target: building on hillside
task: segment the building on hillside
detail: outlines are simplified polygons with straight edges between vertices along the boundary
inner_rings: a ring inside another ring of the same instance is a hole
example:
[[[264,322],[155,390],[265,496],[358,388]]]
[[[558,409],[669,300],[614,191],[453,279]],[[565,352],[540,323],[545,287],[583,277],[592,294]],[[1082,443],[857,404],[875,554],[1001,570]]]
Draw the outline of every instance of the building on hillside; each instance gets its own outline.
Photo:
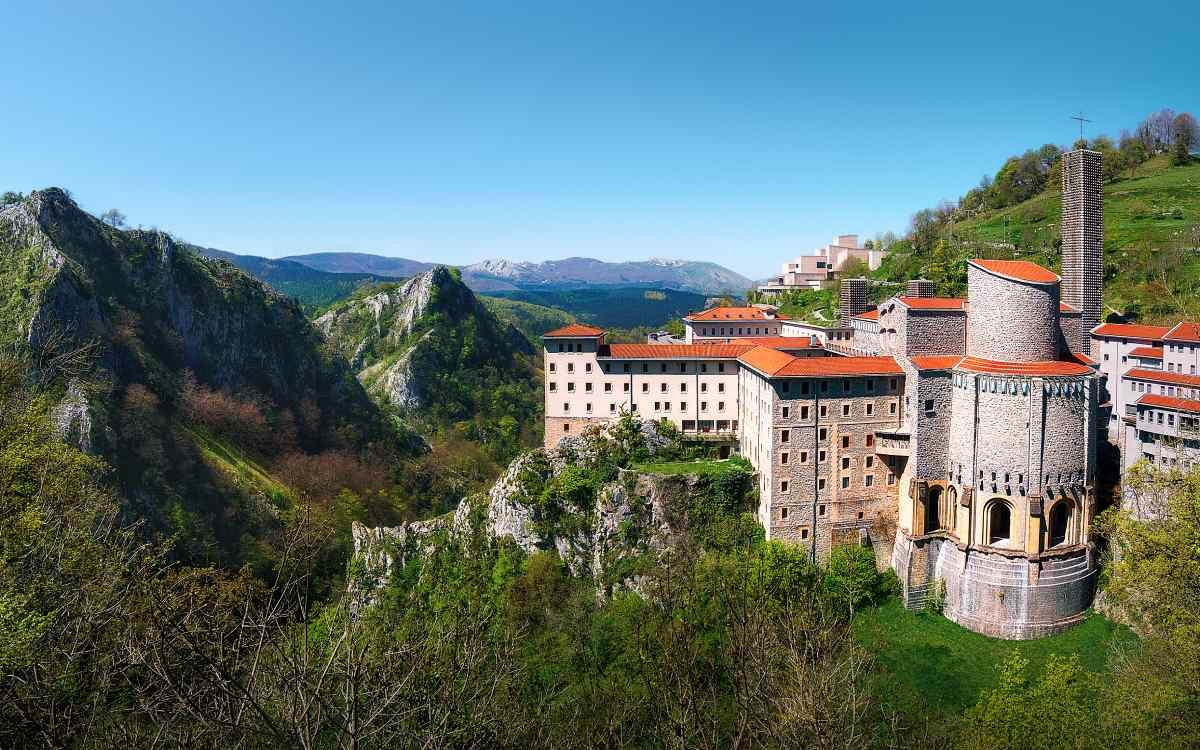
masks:
[[[764,306],[746,306],[714,307],[701,312],[691,313],[683,318],[685,330],[685,342],[689,344],[712,339],[743,338],[782,335],[781,323],[789,318],[777,313],[773,307]]]
[[[1112,323],[1101,324],[1091,331],[1092,349],[1096,353],[1104,380],[1106,406],[1103,411],[1108,439],[1119,448],[1123,472],[1141,459],[1166,467],[1190,468],[1200,462],[1200,435],[1196,418],[1200,407],[1200,323],[1183,322],[1171,327]]]
[[[936,284],[930,280],[922,279],[916,279],[906,282],[906,296],[913,297],[934,297],[936,294]]]
[[[838,235],[830,244],[809,255],[803,255],[783,264],[781,275],[773,278],[759,287],[759,291],[769,297],[778,293],[802,289],[817,289],[831,279],[835,273],[840,271],[852,260],[859,260],[867,264],[870,270],[876,270],[882,262],[884,251],[862,247],[859,243],[858,235]]]
[[[1089,532],[1095,508],[1098,445],[1107,424],[1100,420],[1102,366],[1082,349],[1092,347],[1079,307],[1062,302],[1062,278],[1028,261],[976,259],[967,264],[967,298],[938,298],[922,285],[850,318],[848,327],[803,336],[801,325],[755,308],[719,308],[688,316],[688,345],[607,345],[603,330],[574,324],[545,335],[546,444],[553,447],[562,436],[629,412],[643,418],[670,419],[688,438],[717,440],[749,459],[759,475],[759,518],[769,537],[805,546],[816,559],[841,542],[866,543],[900,576],[906,607],[920,607],[935,588],[943,592],[946,616],[975,631],[1006,638],[1030,638],[1056,632],[1082,620],[1091,602],[1097,567]],[[1161,338],[1170,367],[1125,376],[1133,383],[1173,384],[1140,403],[1155,426],[1187,429],[1193,424],[1156,416],[1163,409],[1192,407],[1163,400],[1197,398],[1200,331],[1193,325]],[[1153,362],[1153,353],[1126,348],[1122,355]],[[1077,273],[1078,254],[1064,260],[1064,275]],[[1085,301],[1099,292],[1083,289]]]

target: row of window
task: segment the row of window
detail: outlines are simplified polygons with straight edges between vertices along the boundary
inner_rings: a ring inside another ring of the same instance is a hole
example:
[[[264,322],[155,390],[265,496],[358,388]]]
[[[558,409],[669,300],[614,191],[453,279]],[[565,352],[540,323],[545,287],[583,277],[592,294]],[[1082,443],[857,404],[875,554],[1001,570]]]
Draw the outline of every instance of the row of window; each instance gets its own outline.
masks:
[[[801,397],[809,395],[815,392],[821,394],[828,394],[832,386],[831,380],[823,379],[815,382],[815,390],[813,381],[807,379],[801,379],[798,385],[798,390]],[[869,377],[863,379],[865,393],[875,393],[878,385],[882,393],[883,385],[876,383],[877,378]],[[841,381],[841,392],[847,394],[852,392],[854,379],[844,377]],[[889,378],[886,386],[887,392],[896,392],[899,386],[899,378]],[[793,382],[784,379],[780,387],[782,393],[789,394],[793,392]]]
[[[1182,374],[1184,373],[1183,364],[1169,363],[1167,365],[1168,372],[1173,372]],[[1196,364],[1190,364],[1188,374],[1196,375]]]
[[[657,373],[677,373],[681,374],[698,373],[703,374],[709,372],[710,362],[686,362],[682,361],[673,363],[663,362],[654,363],[646,362],[641,362],[639,367],[634,367],[634,363],[626,362],[621,363],[621,373],[632,373],[636,371],[647,374],[653,371]],[[713,362],[713,371],[717,373],[727,373],[727,364],[732,367],[732,363],[718,362]],[[614,362],[602,362],[601,367],[605,373],[610,374],[614,371]],[[553,373],[557,372],[557,363],[552,361],[547,363],[548,372]],[[569,374],[575,372],[575,362],[566,362],[566,370]],[[591,362],[584,362],[584,372],[591,373],[593,369]]]
[[[779,436],[779,443],[784,444],[789,443],[792,429],[781,429]],[[823,441],[828,440],[829,428],[825,427],[818,427],[818,441]],[[871,448],[874,446],[874,434],[869,432],[864,435],[864,447]],[[851,436],[847,435],[841,435],[841,445],[843,449],[849,449],[851,446]]]
[[[810,452],[806,450],[802,450],[798,452],[798,463],[802,465],[808,464]],[[866,455],[864,458],[864,469],[870,469],[875,467],[875,455]],[[790,451],[780,451],[780,461],[781,465],[788,465],[791,455]],[[823,463],[827,461],[827,452],[824,448],[817,451],[817,463]],[[842,464],[841,468],[844,470],[851,468],[851,458],[845,455],[842,459]],[[848,438],[843,438],[843,448],[849,448],[849,443]],[[868,439],[867,446],[871,446],[874,442]]]
[[[853,402],[845,402],[840,405],[840,416],[847,418],[852,416]],[[823,419],[828,417],[830,405],[822,403],[818,405],[818,417]],[[875,404],[871,402],[864,402],[864,416],[875,416]],[[808,420],[810,416],[810,406],[800,406],[799,411],[799,417],[801,421]],[[790,419],[792,412],[792,406],[781,406],[781,419]],[[894,416],[897,412],[897,403],[893,401],[888,404],[888,414]]]
[[[613,392],[613,383],[606,381],[603,385],[603,392],[608,393]],[[592,393],[594,389],[593,382],[585,382],[584,387],[584,393]],[[670,393],[669,383],[660,383],[659,393]],[[558,392],[558,383],[550,380],[548,387],[549,392]],[[566,382],[566,392],[576,392],[575,382]],[[681,382],[678,389],[678,393],[688,393],[688,387],[686,382]],[[641,393],[650,393],[650,383],[642,382],[641,387]],[[708,382],[701,382],[699,389],[701,393],[709,392]],[[725,383],[721,382],[717,384],[717,393],[726,393]],[[624,381],[622,391],[626,393],[630,392],[630,383]]]
[[[1199,391],[1195,388],[1186,388],[1163,384],[1158,384],[1158,394],[1167,396],[1196,399]],[[1154,383],[1149,383],[1138,381],[1134,381],[1132,385],[1134,393],[1144,393],[1155,394]]]
[[[656,412],[672,412],[672,401],[655,401],[652,408]],[[709,402],[702,400],[699,404],[699,411],[704,412],[709,411]],[[618,404],[610,402],[607,407],[610,414],[615,414],[618,410]],[[679,402],[679,412],[686,412],[690,406],[687,402]],[[716,405],[716,411],[725,411],[727,402],[719,401]],[[593,413],[593,406],[592,402],[586,402],[584,411],[588,414]],[[571,406],[569,402],[563,402],[563,413],[569,413]],[[632,412],[636,413],[638,409],[637,403],[632,403],[630,407]]]
[[[870,487],[874,486],[874,474],[863,474],[862,487]],[[840,478],[840,485],[841,489],[849,489],[851,485],[852,477],[848,475],[842,475]],[[785,494],[789,492],[790,488],[790,480],[781,480],[779,484],[779,492]],[[825,477],[819,477],[817,480],[817,491],[820,492],[826,489],[827,483]],[[892,486],[896,483],[896,479],[895,475],[889,472],[886,479],[887,486]]]
[[[778,331],[777,327],[734,327],[701,327],[697,335],[704,336],[738,336],[773,335]]]

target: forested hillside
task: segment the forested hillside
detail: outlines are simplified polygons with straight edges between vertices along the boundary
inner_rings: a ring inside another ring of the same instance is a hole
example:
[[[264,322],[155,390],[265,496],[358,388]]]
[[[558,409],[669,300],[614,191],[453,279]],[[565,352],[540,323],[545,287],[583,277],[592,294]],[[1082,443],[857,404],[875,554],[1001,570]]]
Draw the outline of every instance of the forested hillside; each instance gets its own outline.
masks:
[[[1156,323],[1200,316],[1200,168],[1200,159],[1188,153],[1200,148],[1200,131],[1193,116],[1164,110],[1151,115],[1132,132],[1123,131],[1117,142],[1103,135],[1082,144],[1101,153],[1103,160],[1105,276],[1104,301],[1108,316]],[[1061,267],[1061,183],[1060,148],[1049,144],[1008,160],[993,178],[987,178],[959,199],[915,213],[908,236],[895,243],[875,279],[897,282],[921,276],[937,281],[942,295],[961,295],[965,290],[968,257],[1025,258],[1059,271]],[[880,287],[877,292],[884,297],[889,288]]]

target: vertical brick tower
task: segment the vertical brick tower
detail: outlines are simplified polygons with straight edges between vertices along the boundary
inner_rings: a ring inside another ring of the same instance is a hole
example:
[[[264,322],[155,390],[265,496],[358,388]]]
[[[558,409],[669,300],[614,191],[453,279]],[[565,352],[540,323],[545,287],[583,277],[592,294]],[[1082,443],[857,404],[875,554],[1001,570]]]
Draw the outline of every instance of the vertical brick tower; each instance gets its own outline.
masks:
[[[931,298],[935,296],[936,285],[932,281],[924,279],[915,279],[907,281],[906,291],[906,295],[910,297],[927,298]]]
[[[850,326],[851,319],[858,314],[868,311],[871,307],[867,300],[868,280],[864,278],[843,278],[840,283],[840,303],[839,322],[841,326],[846,327]]]
[[[1062,223],[1062,300],[1081,311],[1082,328],[1085,334],[1101,322],[1103,267],[1103,210],[1101,186],[1101,154],[1091,150],[1077,149],[1063,154]]]

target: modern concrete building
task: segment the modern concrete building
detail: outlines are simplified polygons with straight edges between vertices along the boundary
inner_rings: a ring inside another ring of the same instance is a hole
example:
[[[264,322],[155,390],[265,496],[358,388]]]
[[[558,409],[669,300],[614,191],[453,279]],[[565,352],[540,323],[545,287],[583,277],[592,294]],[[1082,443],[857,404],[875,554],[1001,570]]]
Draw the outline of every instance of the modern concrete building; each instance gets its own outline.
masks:
[[[858,235],[838,235],[830,244],[809,255],[800,256],[783,264],[782,274],[759,287],[759,291],[768,296],[797,289],[810,289],[819,288],[830,279],[852,259],[860,260],[867,264],[870,270],[876,270],[882,261],[885,252],[860,246]]]

